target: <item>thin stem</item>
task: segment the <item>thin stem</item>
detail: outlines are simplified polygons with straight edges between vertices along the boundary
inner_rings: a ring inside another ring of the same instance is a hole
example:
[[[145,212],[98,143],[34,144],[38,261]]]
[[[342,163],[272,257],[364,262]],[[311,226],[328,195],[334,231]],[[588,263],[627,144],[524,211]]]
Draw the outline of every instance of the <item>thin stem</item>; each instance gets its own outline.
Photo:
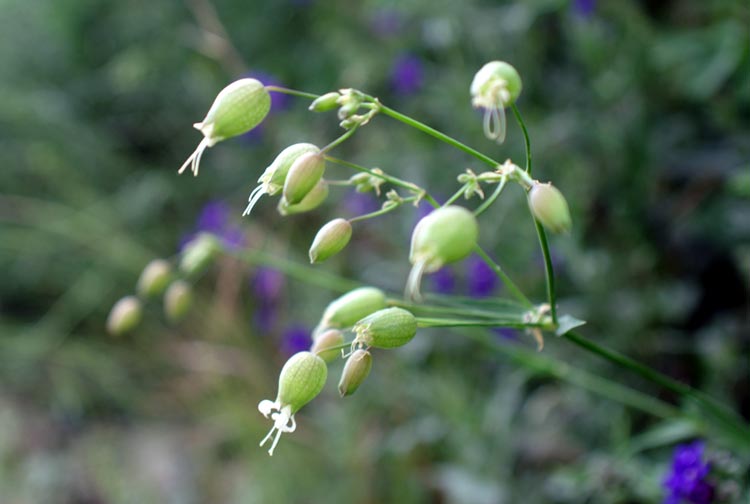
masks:
[[[464,188],[463,186],[453,194],[442,206],[446,206],[450,205],[456,201],[463,193],[464,192]]]
[[[277,92],[294,96],[306,98],[313,100],[318,98],[319,95],[314,94],[282,87],[278,86],[266,86],[266,89],[271,92]]]
[[[400,207],[404,202],[408,202],[415,201],[416,197],[404,199],[402,203],[397,203],[393,205],[389,206],[373,212],[348,219],[350,223],[361,221],[380,216],[388,213]]]
[[[351,186],[352,184],[350,180],[335,180],[325,179],[325,183],[328,185],[333,186]]]
[[[423,123],[381,104],[380,112],[390,117],[415,128],[440,140],[459,149],[468,154],[493,167],[498,166],[498,162],[476,150],[453,138]]]
[[[544,259],[545,267],[547,296],[550,307],[550,314],[554,323],[557,324],[556,292],[554,271],[547,239],[545,231],[539,222],[534,218],[532,214],[538,238]],[[511,106],[515,117],[523,132],[526,151],[526,172],[531,175],[532,160],[531,155],[531,144],[527,129],[522,117],[514,103]]]
[[[325,155],[326,153],[342,143],[354,134],[357,130],[359,126],[355,126],[348,130],[336,139],[321,149],[321,153]]]
[[[504,327],[517,329],[538,328],[545,328],[545,324],[535,323],[529,323],[519,322],[513,319],[475,319],[477,320],[465,319],[433,318],[421,317],[417,317],[417,325],[422,328],[447,327]]]
[[[511,294],[523,304],[528,307],[533,307],[533,303],[529,300],[498,264],[478,245],[476,245],[474,250],[483,260],[487,265],[491,267],[509,290]]]
[[[530,176],[532,169],[532,159],[531,146],[529,137],[527,129],[523,120],[515,104],[516,103],[511,104],[511,108],[517,121],[521,127],[525,142],[526,154],[526,165],[525,170]]]
[[[507,177],[503,177],[499,183],[495,190],[490,197],[486,200],[474,211],[474,215],[478,217],[480,215],[490,207],[502,192],[507,182]]]
[[[704,410],[711,413],[715,419],[721,422],[735,434],[738,439],[743,439],[746,445],[750,445],[750,430],[744,422],[728,407],[703,393],[669,377],[616,351],[605,348],[587,339],[574,331],[569,331],[562,336],[580,347],[638,375],[683,397],[691,398],[702,406]]]

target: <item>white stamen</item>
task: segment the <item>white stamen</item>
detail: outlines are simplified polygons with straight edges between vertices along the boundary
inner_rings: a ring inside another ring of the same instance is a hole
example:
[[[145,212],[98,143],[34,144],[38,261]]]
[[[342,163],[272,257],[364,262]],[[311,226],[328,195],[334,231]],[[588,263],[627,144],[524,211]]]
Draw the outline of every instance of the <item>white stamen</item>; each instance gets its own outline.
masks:
[[[252,211],[254,207],[261,197],[266,193],[264,185],[259,185],[251,192],[248,200],[249,202],[245,210],[242,215],[245,216],[249,215]]]
[[[178,171],[178,174],[182,174],[189,165],[191,166],[191,170],[195,176],[197,176],[201,157],[206,148],[210,147],[212,145],[207,137],[204,137],[198,145],[196,149],[188,158]]]
[[[421,302],[422,298],[420,291],[421,280],[428,262],[425,260],[419,260],[412,268],[409,274],[405,290],[405,297],[410,300],[417,302]]]

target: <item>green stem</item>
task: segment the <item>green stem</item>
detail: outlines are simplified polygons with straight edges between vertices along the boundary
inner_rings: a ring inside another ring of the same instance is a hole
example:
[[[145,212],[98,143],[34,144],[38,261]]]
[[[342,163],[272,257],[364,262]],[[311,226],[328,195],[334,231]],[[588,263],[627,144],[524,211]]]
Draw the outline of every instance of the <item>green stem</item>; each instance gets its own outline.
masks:
[[[510,106],[516,119],[522,130],[525,142],[526,154],[526,163],[525,170],[530,176],[532,169],[532,159],[531,146],[529,137],[527,129],[518,109],[517,109],[515,103]]]
[[[483,162],[494,167],[498,166],[498,162],[476,150],[453,138],[423,123],[381,104],[380,112],[390,117],[415,128],[444,142],[457,148]]]
[[[616,351],[605,348],[585,338],[574,331],[569,331],[562,336],[584,349],[636,374],[675,393],[680,396],[692,399],[706,411],[711,413],[713,417],[734,433],[736,438],[744,440],[744,444],[750,445],[750,428],[728,407],[703,393],[669,377]]]
[[[445,327],[505,327],[517,329],[538,328],[545,328],[545,324],[519,322],[513,319],[475,319],[477,320],[465,319],[433,318],[417,317],[417,321],[418,327],[424,328]]]
[[[347,161],[329,156],[325,156],[326,160],[357,171],[365,173],[390,183],[395,186],[406,189],[413,193],[418,193],[434,207],[439,207],[440,205],[423,189],[415,184],[397,178],[383,173],[379,173],[360,165]]]
[[[507,177],[503,177],[502,179],[490,197],[486,200],[474,211],[474,215],[478,217],[480,215],[490,207],[502,192],[507,182]]]
[[[321,149],[321,154],[325,155],[326,153],[342,143],[354,134],[357,130],[359,126],[355,126],[348,130],[339,137]]]
[[[442,206],[446,206],[450,205],[456,201],[462,194],[464,192],[464,188],[463,186],[453,194]]]
[[[398,203],[384,208],[380,210],[348,219],[350,223],[361,221],[380,216],[388,213],[400,207],[403,203],[408,202],[415,201],[416,197],[404,199],[402,203]]]
[[[550,314],[554,323],[557,324],[556,292],[554,271],[547,239],[546,234],[542,226],[532,215],[534,221],[540,247],[544,258],[546,279],[546,286],[548,302],[550,306]],[[523,132],[526,151],[526,172],[531,175],[532,160],[531,155],[531,144],[527,129],[522,117],[514,103],[511,107],[515,117]]]
[[[313,100],[318,99],[319,95],[291,89],[277,86],[266,86],[266,89],[270,92],[277,92],[294,96],[306,98]]]
[[[491,267],[509,290],[511,294],[523,304],[528,307],[533,307],[533,303],[529,300],[517,286],[504,271],[500,265],[493,260],[491,258],[479,245],[476,245],[474,250],[483,260],[487,265]]]

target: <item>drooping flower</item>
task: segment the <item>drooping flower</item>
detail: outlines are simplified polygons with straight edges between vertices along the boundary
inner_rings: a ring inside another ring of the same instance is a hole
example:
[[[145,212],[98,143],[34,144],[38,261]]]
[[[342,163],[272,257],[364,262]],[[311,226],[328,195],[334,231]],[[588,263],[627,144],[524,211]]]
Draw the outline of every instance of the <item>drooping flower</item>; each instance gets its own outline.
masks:
[[[484,108],[484,132],[486,137],[500,143],[504,142],[506,131],[505,109],[516,101],[522,89],[522,83],[519,75],[514,67],[504,61],[493,61],[484,65],[476,74],[471,84],[470,89],[472,104],[475,108]]]
[[[260,447],[273,438],[268,454],[272,456],[282,433],[296,431],[295,413],[319,394],[325,383],[327,376],[327,367],[323,359],[308,351],[302,351],[292,356],[286,363],[282,369],[279,378],[277,398],[273,401],[269,400],[262,400],[258,406],[259,411],[267,418],[271,418],[274,422],[273,426],[264,439],[260,443]]]
[[[714,495],[714,487],[708,479],[710,471],[710,464],[703,460],[705,445],[702,441],[698,440],[691,443],[678,445],[673,452],[672,464],[669,472],[663,480],[663,485],[667,492],[663,504],[712,504]]]

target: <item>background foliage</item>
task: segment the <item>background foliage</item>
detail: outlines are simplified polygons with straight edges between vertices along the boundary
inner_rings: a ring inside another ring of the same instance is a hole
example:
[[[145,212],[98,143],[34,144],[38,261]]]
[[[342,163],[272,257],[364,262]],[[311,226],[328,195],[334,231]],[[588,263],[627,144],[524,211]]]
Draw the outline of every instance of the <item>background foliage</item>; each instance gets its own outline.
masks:
[[[199,179],[174,173],[200,137],[189,125],[202,117],[219,88],[241,75],[320,93],[341,87],[357,87],[499,159],[523,160],[522,136],[514,124],[502,148],[483,139],[479,115],[469,105],[468,82],[483,62],[501,58],[516,65],[525,83],[519,104],[532,134],[537,178],[553,180],[572,204],[574,232],[552,240],[563,310],[589,321],[585,334],[716,396],[750,419],[748,284],[750,273],[750,13],[746,2],[532,0],[521,2],[414,0],[398,2],[188,0],[183,2],[60,0],[54,2],[3,0],[0,93],[0,355],[0,501],[15,503],[274,502],[659,503],[673,443],[696,435],[687,424],[655,417],[589,390],[597,374],[672,401],[677,399],[554,338],[540,355],[523,334],[425,330],[402,351],[377,354],[372,375],[354,397],[339,401],[333,383],[301,413],[299,432],[285,438],[272,460],[257,445],[268,426],[255,408],[259,400],[273,396],[278,369],[336,293],[327,277],[292,270],[278,276],[267,264],[303,263],[315,229],[334,216],[351,217],[378,203],[335,187],[324,208],[307,215],[282,219],[267,198],[248,220],[239,217],[257,177],[280,149],[301,140],[323,145],[339,132],[333,115],[310,115],[303,100],[276,96],[272,113],[259,130],[208,151]],[[157,302],[149,307],[145,324],[131,336],[115,341],[102,330],[111,304],[132,290],[139,271],[152,257],[171,256],[195,229],[208,229],[232,243],[264,251],[253,267],[226,257],[196,285],[200,299],[187,322],[172,328],[163,322]],[[475,161],[380,116],[334,154],[417,182],[444,198],[456,189],[455,176]],[[407,240],[420,210],[406,207],[393,215],[356,227],[354,241],[342,255],[317,269],[400,293],[407,270]],[[482,219],[482,242],[535,300],[544,299],[543,265],[520,191],[508,191]],[[711,452],[732,460],[735,485],[745,484],[748,456],[719,439],[706,439]],[[474,274],[470,260],[451,269],[454,293],[470,294]],[[504,294],[492,284],[483,293]],[[335,167],[328,176],[350,174]]]

